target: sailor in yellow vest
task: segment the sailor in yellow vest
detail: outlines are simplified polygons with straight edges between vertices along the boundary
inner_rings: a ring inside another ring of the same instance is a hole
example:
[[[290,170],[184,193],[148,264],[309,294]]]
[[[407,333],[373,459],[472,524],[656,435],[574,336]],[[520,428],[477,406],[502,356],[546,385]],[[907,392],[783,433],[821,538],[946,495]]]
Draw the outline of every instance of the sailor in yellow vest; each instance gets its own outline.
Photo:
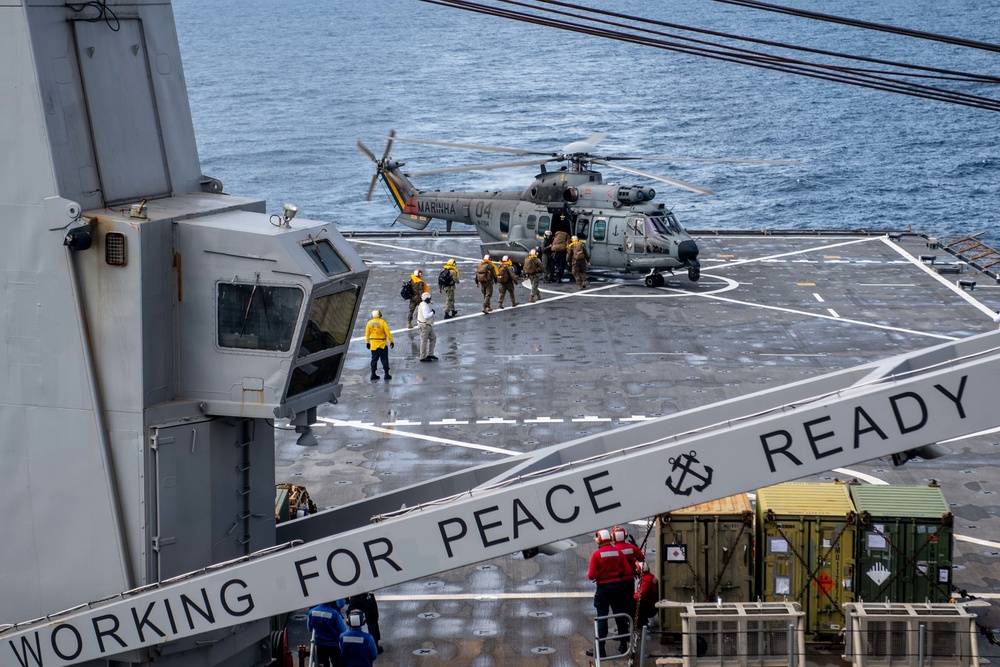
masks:
[[[493,286],[496,282],[497,276],[497,270],[491,259],[491,255],[486,254],[481,262],[477,266],[475,282],[481,289],[484,296],[482,313],[487,314],[491,311],[491,302],[493,291]]]
[[[573,236],[567,250],[567,257],[570,263],[571,270],[580,291],[586,288],[586,276],[590,258],[585,243],[581,241],[577,236]]]
[[[366,346],[371,352],[371,359],[370,363],[371,375],[370,380],[380,379],[376,372],[378,362],[381,360],[385,380],[390,380],[388,353],[390,348],[394,347],[394,341],[388,325],[382,318],[381,311],[377,309],[371,311],[372,318],[366,325],[365,334]]]

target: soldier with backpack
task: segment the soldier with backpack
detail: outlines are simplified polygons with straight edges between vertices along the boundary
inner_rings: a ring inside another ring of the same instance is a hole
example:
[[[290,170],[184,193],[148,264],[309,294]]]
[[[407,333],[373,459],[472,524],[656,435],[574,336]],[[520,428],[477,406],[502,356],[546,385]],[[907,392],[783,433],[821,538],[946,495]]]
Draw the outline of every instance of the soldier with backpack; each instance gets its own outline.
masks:
[[[493,286],[496,282],[497,278],[497,270],[491,260],[491,256],[487,253],[477,267],[475,282],[481,289],[484,297],[482,313],[487,314],[491,312],[491,302],[493,291]]]
[[[447,261],[444,266],[438,277],[439,293],[443,292],[446,296],[446,307],[444,319],[448,319],[457,316],[457,311],[455,308],[455,288],[459,282],[459,272],[453,258]]]
[[[537,248],[532,248],[523,266],[524,273],[530,282],[531,288],[529,302],[535,302],[541,298],[538,287],[540,278],[541,278],[544,270],[543,263],[539,258]]]
[[[409,307],[407,319],[407,328],[412,330],[413,326],[412,320],[415,311],[420,304],[424,293],[429,293],[430,289],[428,285],[422,280],[422,269],[415,269],[411,275],[409,280],[402,286],[400,294],[402,298],[409,300]]]
[[[517,307],[514,290],[518,276],[516,270],[508,256],[504,255],[498,268],[497,273],[497,280],[500,286],[498,301],[498,309],[503,309],[504,297],[509,293],[511,306]]]

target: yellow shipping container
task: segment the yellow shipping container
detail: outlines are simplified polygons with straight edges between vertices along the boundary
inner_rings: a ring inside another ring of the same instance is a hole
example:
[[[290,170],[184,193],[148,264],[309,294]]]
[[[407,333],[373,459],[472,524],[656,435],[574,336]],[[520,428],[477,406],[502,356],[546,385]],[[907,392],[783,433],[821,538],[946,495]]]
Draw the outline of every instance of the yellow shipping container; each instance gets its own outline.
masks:
[[[856,529],[856,515],[847,484],[836,483],[785,483],[759,490],[756,499],[757,534],[759,561],[758,582],[762,601],[797,601],[805,614],[805,635],[807,641],[836,641],[844,628],[843,603],[854,601],[854,577]]]

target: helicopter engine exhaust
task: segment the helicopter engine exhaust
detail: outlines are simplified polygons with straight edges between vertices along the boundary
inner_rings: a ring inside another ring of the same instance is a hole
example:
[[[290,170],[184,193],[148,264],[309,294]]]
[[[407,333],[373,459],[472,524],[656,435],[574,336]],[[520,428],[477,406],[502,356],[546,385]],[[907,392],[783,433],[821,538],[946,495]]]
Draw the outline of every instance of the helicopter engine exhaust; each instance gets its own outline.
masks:
[[[652,200],[656,194],[654,189],[650,187],[632,186],[620,186],[615,194],[616,202],[622,205],[635,205],[643,202]]]
[[[574,187],[567,187],[563,192],[563,201],[570,203],[575,203],[579,198],[579,191]]]

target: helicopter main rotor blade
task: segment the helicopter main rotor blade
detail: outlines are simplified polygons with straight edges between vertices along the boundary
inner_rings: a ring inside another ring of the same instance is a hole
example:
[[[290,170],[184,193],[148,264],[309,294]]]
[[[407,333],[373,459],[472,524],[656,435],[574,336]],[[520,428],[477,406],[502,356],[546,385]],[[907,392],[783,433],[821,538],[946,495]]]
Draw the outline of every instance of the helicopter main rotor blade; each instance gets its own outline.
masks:
[[[391,130],[389,134],[388,140],[386,144],[385,150],[382,157],[383,164],[389,156],[391,147],[394,139],[396,135],[395,130]]]
[[[461,167],[447,168],[416,172],[405,174],[409,177],[416,177],[435,174],[449,173],[466,171],[500,169],[505,168],[512,168],[526,166],[540,165],[552,161],[551,159],[540,159],[515,162],[485,164]]]
[[[532,151],[526,150],[472,144],[464,144],[429,140],[411,139],[399,137],[394,137],[395,140],[403,142],[438,146],[505,153],[520,155],[543,155],[555,157],[557,153],[551,152]]]
[[[600,159],[609,160],[634,160],[657,161],[688,162],[725,163],[769,164],[801,164],[800,160],[775,160],[753,159],[719,158],[695,158],[661,157],[621,156],[605,156]]]
[[[601,142],[608,134],[603,132],[599,132],[591,135],[584,141],[594,146],[595,146]]]
[[[379,163],[374,153],[369,149],[359,140],[358,140],[356,144],[360,151],[370,158],[377,166]],[[379,171],[378,168],[373,176],[366,194],[365,199],[366,201],[370,201],[374,190],[376,186],[379,175]]]
[[[374,162],[378,163],[378,160],[373,152],[369,149],[359,140],[358,140],[356,144],[359,150],[368,157]]]
[[[688,190],[696,193],[714,195],[716,193],[706,188],[674,179],[671,179],[646,172],[640,170],[634,169],[600,159],[594,159],[589,160],[593,163],[599,164],[632,174],[641,176]]]

